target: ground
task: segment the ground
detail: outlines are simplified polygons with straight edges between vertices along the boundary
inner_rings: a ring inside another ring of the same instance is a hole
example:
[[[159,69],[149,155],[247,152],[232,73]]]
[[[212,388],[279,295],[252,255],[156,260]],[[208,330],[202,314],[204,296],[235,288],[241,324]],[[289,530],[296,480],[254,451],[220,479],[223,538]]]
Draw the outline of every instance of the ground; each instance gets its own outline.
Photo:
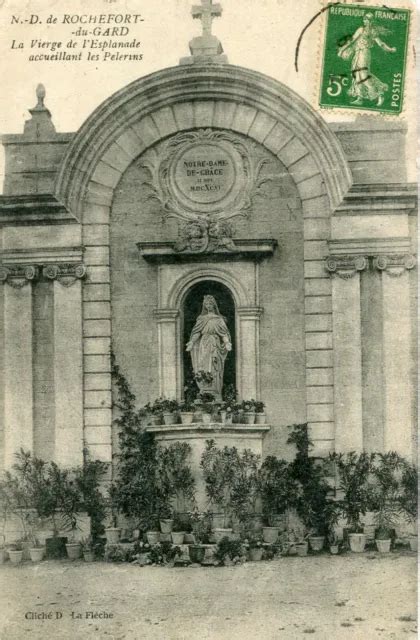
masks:
[[[375,554],[282,558],[270,562],[248,563],[241,566],[217,568],[185,568],[143,567],[121,564],[46,561],[36,565],[26,563],[19,567],[13,567],[8,563],[0,567],[0,640],[32,639],[73,640],[77,638],[113,640],[208,640],[293,639],[311,637],[315,639],[341,640],[406,639],[416,638],[416,556],[407,552],[382,556]],[[86,612],[103,612],[114,617],[105,619],[86,618]],[[30,620],[26,617],[52,612],[52,620]]]

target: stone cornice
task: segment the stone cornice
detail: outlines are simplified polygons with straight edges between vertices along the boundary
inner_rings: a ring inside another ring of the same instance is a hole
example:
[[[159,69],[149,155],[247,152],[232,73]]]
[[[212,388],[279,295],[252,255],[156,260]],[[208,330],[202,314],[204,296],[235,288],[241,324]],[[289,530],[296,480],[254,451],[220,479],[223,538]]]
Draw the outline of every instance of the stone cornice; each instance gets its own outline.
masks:
[[[32,195],[21,195],[17,196],[5,195],[0,195],[0,226],[43,225],[72,224],[79,222],[74,216],[53,194],[34,194]]]
[[[334,213],[335,216],[373,215],[381,214],[389,215],[402,214],[411,214],[415,212],[417,207],[417,184],[405,183],[407,184],[354,184]]]
[[[237,311],[239,316],[240,317],[245,320],[251,320],[255,321],[259,319],[263,312],[263,308],[256,306],[257,307],[251,306],[253,307],[238,307]]]
[[[167,322],[171,323],[175,322],[179,314],[179,310],[170,308],[158,308],[153,311],[154,318],[155,317],[159,323]]]
[[[384,254],[405,254],[411,252],[412,240],[408,237],[394,237],[374,238],[361,238],[335,239],[328,242],[330,256],[353,255],[374,256]]]
[[[19,249],[6,249],[0,252],[0,264],[25,264],[32,263],[43,266],[50,263],[57,264],[70,263],[74,264],[81,263],[83,258],[83,247],[80,246],[76,247],[42,247]]]
[[[297,136],[313,156],[320,169],[332,207],[336,208],[343,199],[352,182],[352,175],[339,140],[319,114],[300,96],[281,83],[258,72],[231,65],[201,64],[169,68],[139,79],[117,92],[98,107],[82,126],[70,144],[58,173],[56,187],[57,197],[79,217],[81,210],[81,204],[88,184],[100,160],[115,140],[128,129],[150,114],[162,108],[170,109],[177,103],[188,101],[229,101],[253,108],[275,119]],[[184,129],[193,126],[186,123]]]
[[[186,262],[220,260],[221,256],[228,256],[230,260],[261,260],[272,255],[277,245],[277,241],[273,239],[249,239],[237,240],[233,239],[235,249],[220,248],[207,252],[202,252],[189,250],[184,252],[177,252],[174,248],[174,242],[142,242],[136,243],[142,258],[149,262],[158,264],[165,263]]]

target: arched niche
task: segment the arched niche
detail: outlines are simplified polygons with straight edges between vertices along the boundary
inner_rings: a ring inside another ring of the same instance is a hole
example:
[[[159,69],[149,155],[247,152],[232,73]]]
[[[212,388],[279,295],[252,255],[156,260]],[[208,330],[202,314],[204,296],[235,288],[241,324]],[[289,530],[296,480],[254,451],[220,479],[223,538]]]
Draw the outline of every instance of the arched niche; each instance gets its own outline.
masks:
[[[184,383],[194,377],[191,356],[185,350],[185,346],[189,339],[195,323],[202,310],[203,299],[205,295],[212,295],[216,300],[220,313],[224,318],[229,330],[232,342],[232,351],[228,352],[224,365],[223,392],[229,387],[236,388],[237,360],[238,351],[236,337],[236,310],[233,295],[227,286],[214,280],[202,280],[191,286],[184,296],[181,312],[180,332],[182,349],[181,348],[182,375]]]

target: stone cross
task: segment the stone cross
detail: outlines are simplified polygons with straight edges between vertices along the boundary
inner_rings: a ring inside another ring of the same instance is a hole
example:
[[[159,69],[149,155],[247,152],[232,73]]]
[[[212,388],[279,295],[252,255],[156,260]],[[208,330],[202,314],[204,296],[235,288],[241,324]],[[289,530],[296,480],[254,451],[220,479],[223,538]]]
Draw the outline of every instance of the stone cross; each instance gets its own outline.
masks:
[[[212,36],[211,31],[213,18],[222,16],[222,8],[219,3],[213,4],[212,0],[201,0],[201,5],[194,5],[192,8],[192,14],[193,18],[201,19],[203,28],[203,36]]]

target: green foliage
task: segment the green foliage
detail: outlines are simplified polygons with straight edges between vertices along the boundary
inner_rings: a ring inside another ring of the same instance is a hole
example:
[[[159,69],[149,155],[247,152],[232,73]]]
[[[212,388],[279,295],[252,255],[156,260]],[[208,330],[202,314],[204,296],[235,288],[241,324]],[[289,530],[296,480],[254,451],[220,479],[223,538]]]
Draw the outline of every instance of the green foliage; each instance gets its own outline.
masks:
[[[403,466],[403,470],[401,480],[401,486],[402,490],[399,499],[401,508],[409,521],[416,522],[418,510],[418,471],[416,466],[406,461]]]
[[[161,565],[170,563],[174,561],[176,557],[179,557],[183,554],[179,546],[173,546],[171,542],[162,542],[152,546],[149,553],[149,558],[151,563],[154,564]]]
[[[348,526],[352,532],[362,532],[361,515],[365,515],[371,504],[369,480],[372,471],[375,454],[363,452],[359,454],[353,451],[346,454],[340,453],[336,453],[330,454],[329,460],[334,463],[338,474],[338,480],[339,488],[344,496],[337,501],[337,506],[343,516],[346,518]]]
[[[267,519],[276,514],[283,514],[295,505],[300,493],[300,487],[298,483],[291,475],[289,463],[274,456],[267,456],[262,464],[259,476],[259,488],[261,493],[263,513]]]
[[[395,452],[388,452],[383,454],[381,453],[376,454],[372,463],[371,478],[369,489],[370,502],[369,509],[375,511],[375,521],[379,529],[379,536],[383,535],[388,536],[392,528],[397,524],[399,516],[401,512],[399,476],[403,467],[403,458]]]
[[[94,546],[104,532],[104,527],[103,522],[106,516],[106,501],[104,496],[100,489],[100,484],[108,469],[108,464],[98,460],[92,460],[89,456],[88,452],[84,450],[84,459],[83,466],[75,471],[75,483],[77,488],[80,493],[84,509],[90,518],[91,524],[91,535],[92,543]]]
[[[215,557],[222,565],[224,562],[226,557],[230,558],[231,561],[241,558],[243,555],[243,546],[240,540],[232,540],[227,537],[223,537],[219,542],[216,549],[215,553]]]
[[[135,410],[135,397],[131,392],[127,381],[113,359],[112,371],[117,391],[115,405],[119,410],[119,415],[115,421],[119,429],[120,449],[118,464],[118,474],[109,493],[114,507],[129,517],[133,517],[140,528],[144,530],[157,528],[159,517],[170,517],[174,498],[186,502],[193,502],[195,485],[188,463],[191,447],[186,443],[175,443],[166,448],[157,446],[153,435],[144,430],[144,410]],[[168,406],[162,399],[159,403],[159,411]]]

